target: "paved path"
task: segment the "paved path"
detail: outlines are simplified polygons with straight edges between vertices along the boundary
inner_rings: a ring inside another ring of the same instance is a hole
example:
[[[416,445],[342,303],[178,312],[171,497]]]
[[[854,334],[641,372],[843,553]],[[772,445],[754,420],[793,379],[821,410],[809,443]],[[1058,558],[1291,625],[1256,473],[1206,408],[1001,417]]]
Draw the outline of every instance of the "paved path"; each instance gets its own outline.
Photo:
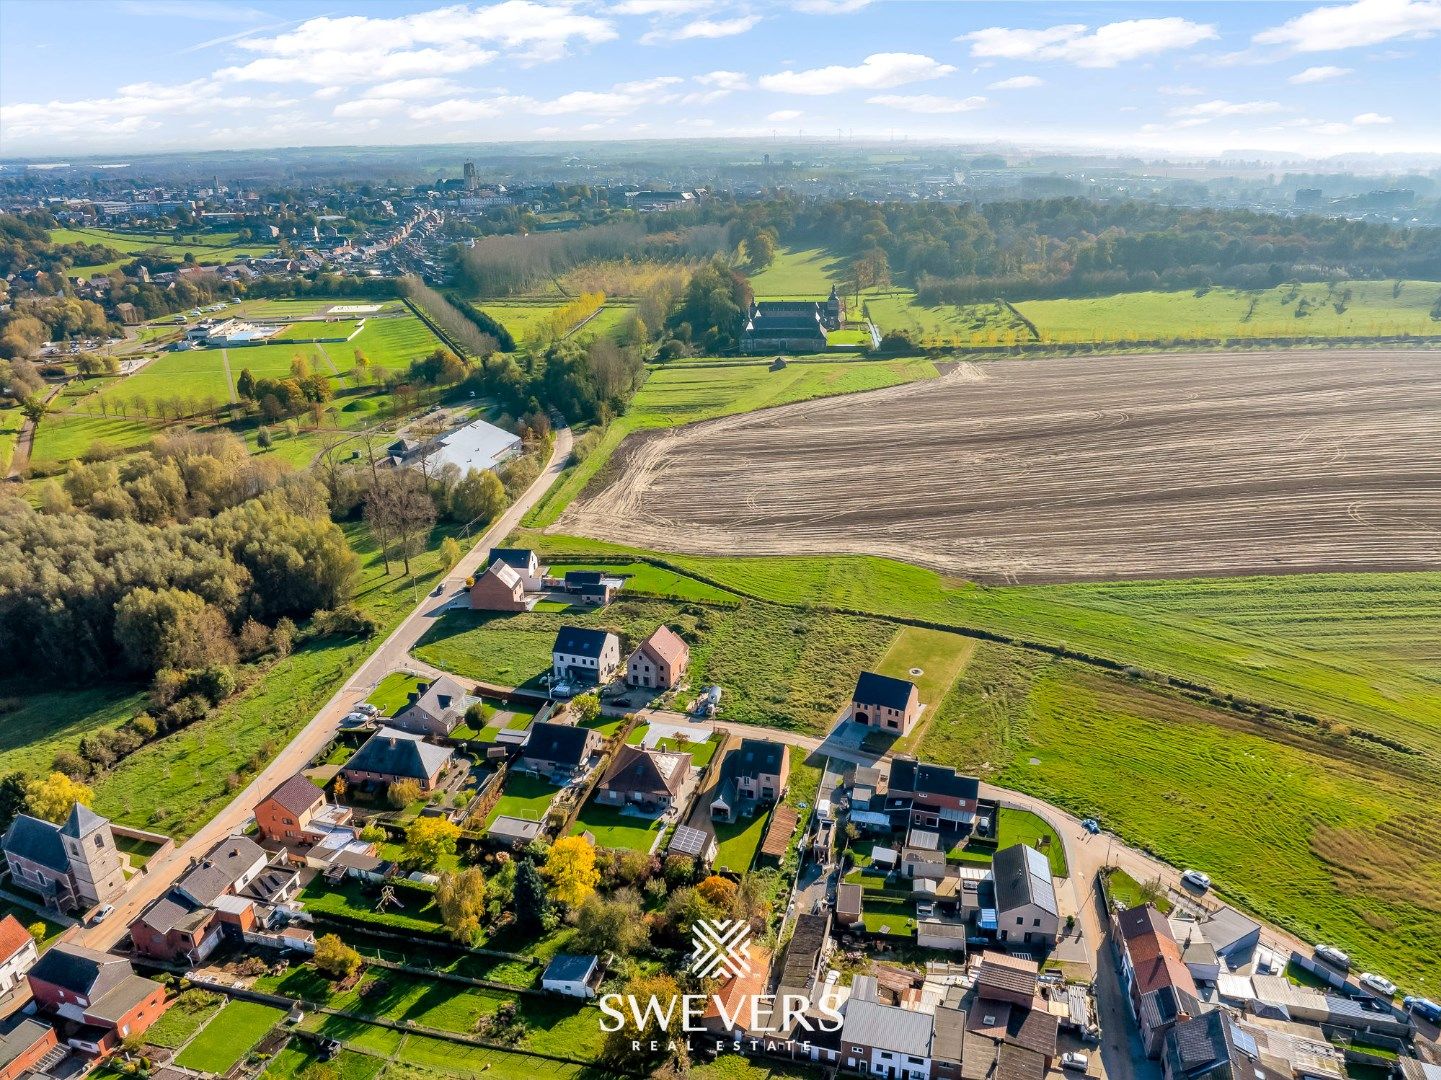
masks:
[[[152,859],[129,883],[113,914],[102,924],[79,931],[71,940],[95,949],[114,948],[143,908],[165,891],[190,863],[223,838],[242,829],[250,821],[255,803],[280,783],[301,770],[334,736],[340,719],[365,698],[387,673],[415,666],[408,654],[464,585],[465,577],[475,572],[488,548],[502,541],[559,476],[571,453],[572,437],[569,428],[557,428],[554,450],[546,468],[526,492],[487,530],[445,578],[441,595],[427,595],[281,752],[277,757],[196,834],[164,856]]]
[[[23,422],[15,444],[7,477],[11,479],[19,479],[28,465],[32,453],[36,427],[35,422],[27,418]],[[63,382],[54,386],[43,399],[47,405],[63,390],[66,383]]]
[[[316,347],[324,360],[331,370],[333,375],[338,378],[340,374],[328,352],[322,343],[316,342]]]

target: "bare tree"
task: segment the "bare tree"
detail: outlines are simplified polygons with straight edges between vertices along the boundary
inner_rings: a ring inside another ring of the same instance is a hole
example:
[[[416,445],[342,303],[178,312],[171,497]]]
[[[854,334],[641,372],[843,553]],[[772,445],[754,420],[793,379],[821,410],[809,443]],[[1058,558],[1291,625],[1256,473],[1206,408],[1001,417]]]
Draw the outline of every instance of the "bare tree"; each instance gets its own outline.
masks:
[[[389,574],[389,558],[384,549],[390,543],[397,547],[407,576],[411,571],[410,559],[423,549],[425,538],[436,521],[436,510],[423,477],[412,470],[396,468],[378,474],[366,501],[365,518],[381,546],[386,569]]]

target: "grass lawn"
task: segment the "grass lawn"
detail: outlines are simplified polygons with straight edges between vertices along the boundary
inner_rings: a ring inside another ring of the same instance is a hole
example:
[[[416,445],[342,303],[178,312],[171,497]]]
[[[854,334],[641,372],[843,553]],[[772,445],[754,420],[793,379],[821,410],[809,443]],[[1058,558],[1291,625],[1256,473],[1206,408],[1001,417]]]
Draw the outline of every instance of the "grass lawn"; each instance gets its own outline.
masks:
[[[225,1001],[223,996],[200,990],[189,990],[180,994],[156,1023],[145,1032],[145,1040],[148,1044],[175,1050],[183,1045],[197,1030],[220,1010]]]
[[[1169,914],[1173,906],[1162,888],[1159,895],[1148,897],[1143,886],[1123,870],[1115,868],[1107,876],[1107,888],[1112,901],[1128,908],[1138,907],[1149,902],[1164,914]]]
[[[363,325],[357,320],[314,321],[308,320],[289,324],[268,340],[275,342],[301,341],[311,339],[323,339],[328,345],[331,339],[347,339]]]
[[[778,251],[772,264],[764,270],[751,276],[751,285],[757,299],[774,299],[791,298],[824,299],[829,293],[832,286],[840,283],[845,273],[844,261],[822,248],[796,250],[787,248]]]
[[[1038,327],[1043,341],[1073,342],[1301,337],[1327,338],[1441,334],[1441,324],[1430,318],[1430,309],[1441,293],[1441,283],[1430,281],[1404,281],[1397,296],[1393,281],[1344,281],[1335,283],[1286,284],[1263,290],[1209,289],[1199,296],[1193,291],[1127,293],[1092,299],[1071,299],[1019,302],[1015,306]]]
[[[497,817],[504,815],[533,820],[542,820],[559,789],[545,780],[519,773],[513,773],[506,776],[502,795],[485,821],[488,827]]]
[[[656,741],[655,748],[664,751],[690,753],[693,766],[703,769],[713,758],[718,749],[723,736],[719,733],[715,733],[705,740],[692,740],[681,738],[664,738]]]
[[[80,736],[99,729],[116,727],[147,707],[148,697],[143,691],[122,685],[72,690],[36,690],[32,679],[14,678],[0,682],[0,772],[19,770],[33,774],[48,771],[57,750],[72,748]]]
[[[338,1075],[340,1080],[375,1080],[386,1063],[382,1058],[342,1048],[327,1062],[320,1062],[316,1045],[307,1040],[298,1038],[293,1040],[273,1058],[262,1075],[269,1080],[310,1080],[325,1075]]]
[[[883,332],[904,331],[919,345],[930,347],[950,346],[955,347],[1017,344],[1032,341],[1034,336],[1019,318],[1002,304],[992,303],[965,305],[922,305],[911,290],[904,287],[882,290],[870,290],[862,296],[862,309]]]
[[[479,308],[505,326],[519,345],[537,345],[545,343],[551,339],[550,321],[556,312],[569,302],[559,298],[555,300],[536,299],[486,302]],[[606,310],[602,310],[578,335],[579,340],[589,340],[617,327],[624,313],[624,309],[618,309],[617,314],[608,320]]]
[[[1064,848],[1052,829],[1040,818],[1031,812],[1003,808],[1000,812],[999,831],[996,847],[998,851],[1016,844],[1025,844],[1039,850],[1047,856],[1053,877],[1065,878],[1068,871]]]
[[[609,739],[617,732],[624,723],[624,717],[609,718],[599,715],[590,720],[583,722],[580,726],[600,732],[603,738]]]
[[[408,705],[410,693],[418,692],[429,685],[429,680],[406,672],[392,672],[384,677],[367,699],[368,703],[376,706],[384,717],[392,717]]]
[[[387,929],[435,931],[441,928],[440,916],[430,894],[421,889],[397,888],[396,896],[404,907],[388,906],[383,912],[377,911],[378,889],[367,889],[358,882],[347,881],[338,886],[329,886],[322,877],[316,877],[298,897],[308,910],[317,915],[333,914],[374,923]]]
[[[692,1067],[687,1073],[688,1080],[818,1080],[826,1074],[818,1068],[789,1063],[754,1060],[738,1054],[725,1053],[709,1063]]]
[[[717,869],[726,868],[742,874],[749,870],[764,836],[768,814],[758,813],[750,818],[740,818],[733,822],[713,821],[718,847],[715,865]]]
[[[131,868],[138,870],[146,864],[160,845],[141,839],[122,836],[115,836],[115,845],[118,851],[128,854]]]
[[[874,667],[874,672],[916,683],[924,709],[917,727],[908,735],[897,740],[891,748],[894,753],[913,752],[923,739],[925,732],[955,680],[973,655],[976,643],[975,639],[947,632],[918,627],[906,626],[901,629],[885,654]],[[918,668],[921,674],[912,674]]]
[[[735,594],[716,588],[696,579],[647,562],[632,562],[620,564],[596,563],[560,563],[550,566],[550,574],[559,577],[574,570],[600,570],[608,576],[625,578],[625,592],[679,599],[690,599],[723,603],[737,601]]]
[[[641,430],[662,428],[794,402],[861,391],[937,377],[935,364],[926,359],[889,360],[844,360],[790,363],[786,368],[772,372],[767,361],[718,360],[711,362],[675,363],[654,368],[624,414],[611,423],[598,446],[583,462],[569,470],[525,521],[536,528],[551,525],[603,467],[627,434]]]
[[[240,1061],[268,1030],[285,1017],[282,1010],[249,1001],[233,1000],[224,1006],[220,1014],[176,1057],[176,1063],[183,1067],[222,1075]]]
[[[592,802],[583,808],[571,830],[571,835],[579,835],[585,832],[593,833],[597,847],[647,852],[651,850],[662,827],[659,822],[622,814],[618,809],[598,805]]]

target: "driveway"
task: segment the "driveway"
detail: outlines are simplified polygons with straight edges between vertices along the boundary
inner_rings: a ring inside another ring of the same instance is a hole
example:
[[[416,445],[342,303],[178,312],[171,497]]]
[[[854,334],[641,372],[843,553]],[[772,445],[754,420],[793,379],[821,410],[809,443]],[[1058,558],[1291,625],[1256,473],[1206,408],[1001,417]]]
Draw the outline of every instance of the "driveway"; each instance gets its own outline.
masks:
[[[463,590],[466,577],[476,572],[488,549],[504,539],[559,476],[570,453],[573,438],[568,427],[557,428],[552,457],[538,478],[491,527],[484,532],[443,582],[442,594],[425,597],[277,757],[193,837],[151,861],[127,883],[126,893],[115,904],[116,911],[100,926],[81,929],[67,940],[100,950],[113,948],[145,906],[164,893],[191,863],[224,837],[242,830],[252,818],[254,805],[280,783],[299,772],[334,736],[340,719],[365,699],[389,672],[415,667],[408,654],[450,604],[454,594]]]

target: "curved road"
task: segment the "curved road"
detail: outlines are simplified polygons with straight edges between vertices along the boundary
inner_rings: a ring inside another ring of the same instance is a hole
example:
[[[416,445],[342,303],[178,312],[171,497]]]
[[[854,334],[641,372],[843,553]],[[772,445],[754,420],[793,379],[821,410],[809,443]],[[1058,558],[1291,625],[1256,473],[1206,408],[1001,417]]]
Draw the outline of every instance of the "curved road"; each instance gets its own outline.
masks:
[[[441,595],[427,595],[281,752],[277,757],[192,837],[166,855],[152,859],[141,872],[130,878],[124,897],[116,902],[114,912],[101,925],[79,929],[66,940],[102,951],[114,947],[143,908],[166,891],[191,862],[223,838],[243,829],[251,818],[256,802],[280,783],[301,770],[334,736],[339,720],[365,699],[382,677],[407,665],[409,652],[445,610],[486,551],[510,533],[559,476],[571,454],[572,438],[570,428],[558,427],[552,455],[544,471],[519,499],[482,535],[444,580]]]

